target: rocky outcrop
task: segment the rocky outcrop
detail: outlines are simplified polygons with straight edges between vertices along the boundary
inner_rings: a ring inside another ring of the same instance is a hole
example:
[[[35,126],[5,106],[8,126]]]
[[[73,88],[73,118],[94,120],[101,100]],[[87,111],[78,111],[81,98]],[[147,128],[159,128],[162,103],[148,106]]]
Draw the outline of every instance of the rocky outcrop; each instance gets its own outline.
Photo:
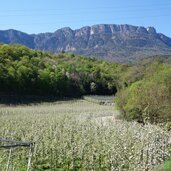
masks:
[[[91,56],[103,59],[121,62],[127,62],[136,60],[145,57],[153,55],[171,55],[171,38],[159,33],[157,33],[154,27],[148,27],[148,28],[137,26],[128,25],[102,24],[90,26],[88,26],[75,30],[70,29],[72,28],[66,27],[58,30],[53,33],[45,33],[30,35],[19,31],[13,30],[0,31],[0,42],[9,44],[12,43],[17,43],[22,44],[34,49],[46,50],[52,52],[57,53],[63,50],[72,52],[78,54],[87,56]]]
[[[30,48],[34,48],[35,47],[34,44],[34,40],[35,36],[33,35],[29,35],[25,33],[11,29],[10,30],[2,31],[0,31],[0,43],[12,44],[15,43],[19,44],[23,44],[28,47]]]

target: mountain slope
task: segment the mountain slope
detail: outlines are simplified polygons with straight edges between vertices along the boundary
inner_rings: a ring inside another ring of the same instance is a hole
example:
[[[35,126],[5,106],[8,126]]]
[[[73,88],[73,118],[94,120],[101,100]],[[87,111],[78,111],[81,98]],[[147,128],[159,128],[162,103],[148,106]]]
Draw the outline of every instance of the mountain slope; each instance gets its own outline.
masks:
[[[88,26],[75,30],[67,27],[58,30],[53,33],[44,33],[31,35],[18,31],[14,30],[0,31],[0,42],[9,44],[13,43],[17,43],[25,45],[31,48],[36,49],[45,50],[55,52],[59,52],[63,50],[72,52],[76,54],[79,54],[87,56],[91,56],[107,60],[122,62],[127,62],[132,61],[143,58],[148,56],[157,55],[171,55],[171,38],[164,35],[156,32],[155,28],[151,27],[147,28],[129,25],[99,24],[101,25]]]

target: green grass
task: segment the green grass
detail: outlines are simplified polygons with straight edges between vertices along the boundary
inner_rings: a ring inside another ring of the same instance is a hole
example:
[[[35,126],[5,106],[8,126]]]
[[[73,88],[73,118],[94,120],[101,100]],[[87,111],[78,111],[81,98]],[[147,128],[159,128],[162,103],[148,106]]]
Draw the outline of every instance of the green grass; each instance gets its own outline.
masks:
[[[171,159],[170,159],[166,161],[155,170],[157,171],[171,171]]]
[[[171,171],[171,157],[165,161],[160,165],[159,164],[159,168],[158,166],[155,171]],[[171,153],[171,145],[170,147],[170,155]]]

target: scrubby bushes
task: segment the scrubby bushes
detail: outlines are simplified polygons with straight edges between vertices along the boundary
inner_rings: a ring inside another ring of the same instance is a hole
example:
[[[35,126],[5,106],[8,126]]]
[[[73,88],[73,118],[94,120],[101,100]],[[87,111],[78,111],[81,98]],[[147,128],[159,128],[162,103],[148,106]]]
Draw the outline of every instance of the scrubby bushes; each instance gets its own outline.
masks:
[[[155,62],[145,67],[145,68],[141,74],[141,77],[137,78],[134,82],[128,84],[119,91],[117,95],[117,104],[118,106],[121,110],[124,118],[130,120],[134,119],[138,121],[143,123],[147,122],[156,123],[166,121],[170,121],[171,119],[171,66],[167,64],[165,64],[159,61],[155,61]]]

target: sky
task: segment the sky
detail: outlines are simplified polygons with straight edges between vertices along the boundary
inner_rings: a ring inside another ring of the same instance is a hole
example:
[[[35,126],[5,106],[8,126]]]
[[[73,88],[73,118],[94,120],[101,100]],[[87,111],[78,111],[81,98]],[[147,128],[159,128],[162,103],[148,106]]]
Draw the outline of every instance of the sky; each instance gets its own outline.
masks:
[[[145,27],[152,26],[156,28],[157,32],[162,33],[170,37],[171,37],[171,0],[81,0],[83,1],[77,0],[16,0],[0,0],[0,30],[4,30],[11,29],[19,30],[30,34],[35,33],[53,32],[63,27],[69,27],[73,29],[78,29],[84,26],[91,26],[97,24],[128,24],[138,26],[143,26]]]

